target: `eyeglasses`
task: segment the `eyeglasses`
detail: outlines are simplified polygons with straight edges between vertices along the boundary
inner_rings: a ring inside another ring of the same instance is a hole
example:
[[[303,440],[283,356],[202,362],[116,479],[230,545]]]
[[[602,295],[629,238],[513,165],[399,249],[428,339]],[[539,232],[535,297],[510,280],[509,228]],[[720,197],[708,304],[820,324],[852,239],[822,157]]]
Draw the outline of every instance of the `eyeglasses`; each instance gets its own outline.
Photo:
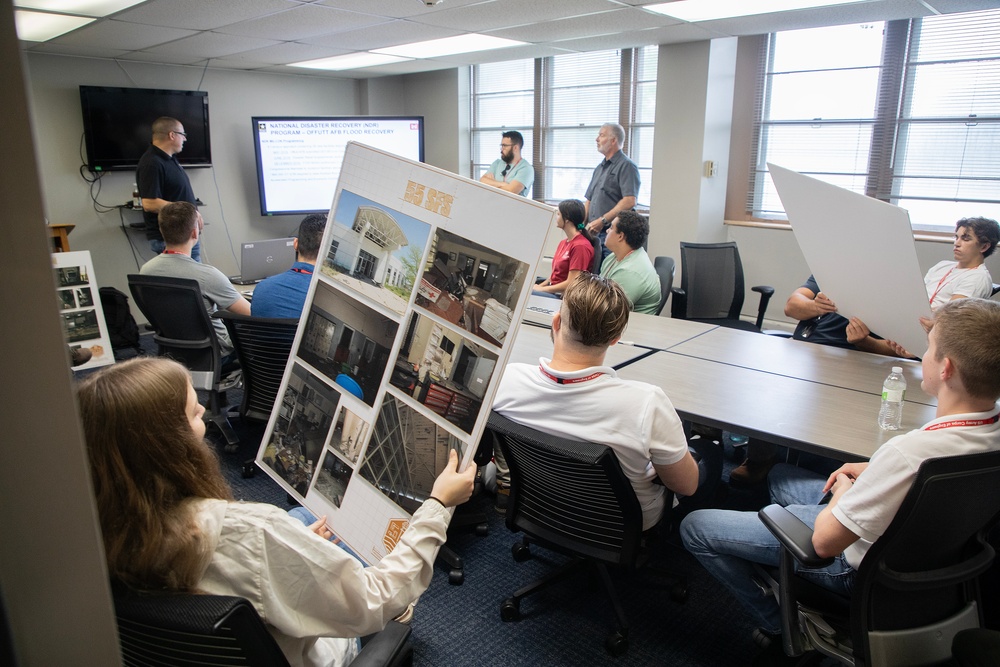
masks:
[[[177,134],[183,136],[185,139],[187,136],[186,132],[174,130],[170,132],[174,133],[172,134]]]
[[[501,143],[500,146],[502,148],[510,148],[514,145],[512,144],[507,144]]]

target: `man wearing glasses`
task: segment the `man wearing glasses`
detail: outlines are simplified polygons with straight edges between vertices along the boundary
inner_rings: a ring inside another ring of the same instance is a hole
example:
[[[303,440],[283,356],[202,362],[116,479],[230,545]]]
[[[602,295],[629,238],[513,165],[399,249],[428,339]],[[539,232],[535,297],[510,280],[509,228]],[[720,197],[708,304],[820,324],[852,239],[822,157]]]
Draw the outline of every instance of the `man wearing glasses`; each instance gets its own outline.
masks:
[[[527,197],[534,181],[534,170],[530,162],[521,158],[521,151],[523,147],[523,136],[518,131],[510,131],[502,133],[501,152],[501,157],[493,162],[487,172],[481,178],[479,182]]]
[[[136,181],[142,207],[146,236],[154,253],[161,254],[165,249],[165,244],[159,228],[158,219],[159,211],[169,203],[180,202],[197,203],[188,177],[175,157],[182,149],[187,137],[182,124],[179,120],[168,117],[160,117],[152,123],[152,143],[139,161],[136,172]],[[200,239],[191,251],[191,258],[200,262]]]

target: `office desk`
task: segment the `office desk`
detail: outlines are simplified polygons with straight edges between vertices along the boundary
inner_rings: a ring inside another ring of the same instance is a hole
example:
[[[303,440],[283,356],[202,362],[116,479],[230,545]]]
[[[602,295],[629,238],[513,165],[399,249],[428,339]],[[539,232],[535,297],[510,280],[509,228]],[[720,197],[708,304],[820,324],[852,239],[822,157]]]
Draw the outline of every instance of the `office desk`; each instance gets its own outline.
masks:
[[[869,458],[882,443],[896,435],[921,426],[934,417],[935,408],[918,402],[905,405],[902,431],[882,432],[876,422],[881,398],[873,394],[689,356],[661,350],[619,370],[619,377],[655,384],[663,388],[682,418],[728,430],[732,430],[792,448],[842,460],[861,460]]]
[[[552,354],[552,342],[550,336],[550,330],[536,326],[529,326],[522,324],[518,329],[508,363],[522,363],[537,364],[540,357],[550,358]],[[609,348],[605,360],[606,364],[616,368],[624,364],[628,364],[652,352],[639,347],[618,344]]]
[[[670,352],[717,362],[872,394],[880,395],[883,381],[893,366],[901,366],[907,381],[906,401],[936,407],[936,399],[923,392],[920,386],[922,370],[919,362],[835,347],[821,345],[719,327],[670,348]]]

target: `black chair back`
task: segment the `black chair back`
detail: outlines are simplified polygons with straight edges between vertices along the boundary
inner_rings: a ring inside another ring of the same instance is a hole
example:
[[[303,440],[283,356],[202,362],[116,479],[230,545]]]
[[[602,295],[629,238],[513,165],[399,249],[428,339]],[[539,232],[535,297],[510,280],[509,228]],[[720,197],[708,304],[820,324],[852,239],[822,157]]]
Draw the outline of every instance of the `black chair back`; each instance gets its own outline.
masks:
[[[191,371],[197,388],[207,389],[218,380],[217,374],[220,369],[220,352],[215,330],[208,315],[198,282],[190,279],[130,274],[127,278],[134,301],[154,331],[154,340],[159,346],[159,354],[179,361]],[[209,378],[202,377],[199,383],[197,374],[209,374]]]
[[[291,351],[299,320],[292,318],[285,319],[253,317],[223,311],[213,314],[216,318],[221,319],[227,328],[243,371],[244,392],[240,410],[241,417],[258,421],[267,421],[273,409]]]
[[[141,594],[116,586],[114,600],[123,660],[125,667],[147,667],[151,665],[198,665],[284,667],[289,664],[256,611],[248,601],[239,597],[191,594]]]
[[[595,232],[593,235],[592,246],[594,250],[594,254],[590,272],[596,275],[600,275],[601,266],[603,262],[602,244],[599,238]]]
[[[506,525],[513,531],[521,531],[550,549],[610,564],[636,567],[645,555],[642,547],[642,511],[630,481],[624,474],[612,449],[608,446],[550,436],[520,425],[494,412],[487,423],[505,456],[511,472],[510,498],[506,515]]]
[[[653,264],[660,281],[660,301],[655,312],[656,315],[661,315],[668,300],[672,289],[675,272],[675,262],[673,258],[668,256],[656,256],[654,260]]]
[[[774,291],[770,286],[755,286],[751,289],[761,295],[755,324],[743,322],[740,318],[745,296],[744,272],[736,242],[702,244],[681,242],[681,288],[675,291],[671,309],[671,317],[712,323],[727,327],[760,332],[768,302]]]
[[[865,646],[862,652],[855,646],[855,653],[863,656],[871,654],[871,633],[925,626],[951,618],[978,598],[977,578],[994,562],[994,550],[986,540],[986,534],[1000,519],[1000,451],[927,460],[922,464],[912,487],[887,530],[870,548],[859,570],[853,595],[851,616]]]

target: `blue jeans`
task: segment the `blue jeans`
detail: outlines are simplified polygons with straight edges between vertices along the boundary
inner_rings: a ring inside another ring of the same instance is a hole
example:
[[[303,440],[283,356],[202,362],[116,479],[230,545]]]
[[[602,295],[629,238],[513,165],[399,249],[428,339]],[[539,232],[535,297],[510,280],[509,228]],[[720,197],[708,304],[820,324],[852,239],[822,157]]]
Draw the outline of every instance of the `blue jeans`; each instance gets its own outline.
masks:
[[[777,567],[780,562],[780,543],[760,521],[756,513],[713,509],[694,511],[683,520],[680,531],[684,545],[714,577],[724,584],[741,603],[757,615],[762,629],[771,634],[780,634],[780,609],[773,596],[765,596],[751,578],[755,575],[754,563]],[[778,464],[771,471],[768,478],[770,496],[773,503],[784,506],[792,513],[811,527],[824,506],[816,504],[822,499],[825,479],[812,472],[786,464]],[[798,575],[832,591],[849,595],[856,573],[840,554],[832,565],[822,568],[797,568]]]
[[[318,521],[317,517],[304,507],[300,506],[288,510],[288,515],[302,522],[307,527]],[[334,534],[328,540],[336,542],[334,543],[366,566],[368,565],[352,550]]]
[[[155,239],[149,239],[150,248],[157,255],[162,254],[166,248],[165,242],[163,240]],[[200,239],[192,249],[191,254],[192,259],[199,262],[201,258],[200,247]]]

